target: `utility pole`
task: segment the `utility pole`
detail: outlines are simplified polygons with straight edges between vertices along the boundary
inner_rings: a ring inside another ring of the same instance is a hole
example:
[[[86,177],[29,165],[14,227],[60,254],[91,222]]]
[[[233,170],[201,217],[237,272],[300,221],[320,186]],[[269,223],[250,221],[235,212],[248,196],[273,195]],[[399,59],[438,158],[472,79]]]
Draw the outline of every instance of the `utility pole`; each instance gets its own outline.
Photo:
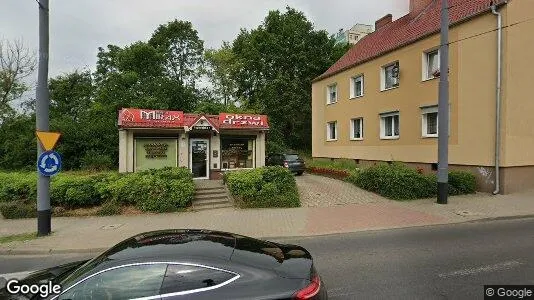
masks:
[[[48,76],[49,54],[49,0],[37,0],[39,7],[39,52],[38,75],[38,81],[36,91],[36,131],[42,131],[47,132],[49,129],[49,103]],[[49,235],[51,232],[51,217],[50,194],[50,177],[44,176],[38,172],[37,195],[38,225],[38,236]],[[44,150],[38,140],[37,147],[38,157],[42,154]]]
[[[449,123],[449,82],[448,78],[449,72],[449,15],[448,0],[442,0],[441,21],[441,35],[440,58],[440,75],[439,90],[438,113],[438,185],[438,193],[437,204],[447,204],[448,192],[448,167]]]

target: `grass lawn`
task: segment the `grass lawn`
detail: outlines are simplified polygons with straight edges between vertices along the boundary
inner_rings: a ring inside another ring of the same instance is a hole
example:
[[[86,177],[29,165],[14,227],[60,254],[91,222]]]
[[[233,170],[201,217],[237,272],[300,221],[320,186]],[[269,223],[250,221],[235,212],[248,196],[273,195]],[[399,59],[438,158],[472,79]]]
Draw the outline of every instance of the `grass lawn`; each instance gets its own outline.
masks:
[[[1,236],[0,239],[0,244],[11,243],[9,242],[19,241],[23,241],[30,240],[38,238],[37,233],[24,233],[22,234],[18,234],[5,236]]]

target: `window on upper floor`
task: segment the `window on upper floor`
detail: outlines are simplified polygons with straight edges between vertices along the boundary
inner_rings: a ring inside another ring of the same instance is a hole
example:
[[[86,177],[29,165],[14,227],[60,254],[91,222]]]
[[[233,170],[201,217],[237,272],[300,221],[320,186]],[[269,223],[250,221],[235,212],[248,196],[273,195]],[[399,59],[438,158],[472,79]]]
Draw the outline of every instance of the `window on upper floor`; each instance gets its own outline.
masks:
[[[399,122],[400,116],[399,112],[395,112],[391,113],[388,113],[380,115],[380,139],[396,139],[400,137]]]
[[[381,89],[382,91],[398,87],[399,85],[399,70],[400,70],[398,61],[394,63],[390,64],[383,67],[382,66],[381,73]]]
[[[422,108],[422,136],[425,137],[438,137],[438,108],[437,106],[434,106],[430,107]]]
[[[337,121],[327,122],[327,141],[333,141],[337,140]]]
[[[350,139],[353,140],[363,140],[363,118],[353,118],[355,119],[351,119],[350,124],[351,131],[350,132]]]
[[[350,97],[351,99],[359,97],[362,97],[364,94],[364,76],[362,75],[357,75],[359,76],[352,77],[350,80]]]
[[[327,100],[327,104],[333,104],[337,102],[337,96],[338,98],[337,91],[337,84],[332,84],[327,87],[327,96],[326,94]]]
[[[440,59],[439,50],[431,50],[433,51],[425,52],[423,55],[423,80],[427,80],[436,78],[436,73],[439,72],[440,66]]]

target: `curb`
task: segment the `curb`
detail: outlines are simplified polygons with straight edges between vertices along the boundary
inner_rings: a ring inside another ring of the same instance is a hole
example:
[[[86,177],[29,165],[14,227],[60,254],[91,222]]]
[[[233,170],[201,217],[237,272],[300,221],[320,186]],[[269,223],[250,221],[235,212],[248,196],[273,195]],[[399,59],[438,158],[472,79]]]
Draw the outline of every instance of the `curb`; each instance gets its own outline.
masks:
[[[449,225],[471,224],[476,223],[481,223],[495,221],[530,219],[534,218],[534,214],[529,214],[527,215],[509,216],[491,217],[472,220],[467,220],[452,222],[415,225],[411,225],[398,227],[380,228],[365,228],[361,230],[351,231],[337,231],[314,234],[309,235],[291,236],[265,237],[256,237],[262,240],[279,241],[283,242],[285,240],[302,239],[331,236],[333,235],[372,232],[379,231],[428,227],[435,227]],[[32,250],[0,249],[0,255],[39,255],[62,254],[99,254],[110,248],[108,247],[104,248],[71,249],[64,249]]]
[[[33,250],[28,250],[6,249],[0,249],[0,255],[38,255],[61,254],[99,254],[110,248],[88,248],[86,249],[65,249]]]

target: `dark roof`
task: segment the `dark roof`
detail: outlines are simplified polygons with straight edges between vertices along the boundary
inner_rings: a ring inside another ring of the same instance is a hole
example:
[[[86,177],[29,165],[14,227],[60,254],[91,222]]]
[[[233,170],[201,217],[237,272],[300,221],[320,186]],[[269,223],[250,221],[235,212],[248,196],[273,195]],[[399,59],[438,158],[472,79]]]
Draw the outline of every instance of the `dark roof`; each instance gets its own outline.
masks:
[[[383,26],[374,32],[366,36],[356,44],[342,57],[325,72],[313,81],[317,81],[328,77],[383,55],[387,53],[415,42],[432,34],[438,33],[440,28],[441,0],[434,0],[421,12],[416,14],[409,13],[393,22]],[[449,5],[450,9],[449,13],[450,24],[454,25],[486,12],[489,12],[492,4],[504,4],[506,0],[449,0]]]

